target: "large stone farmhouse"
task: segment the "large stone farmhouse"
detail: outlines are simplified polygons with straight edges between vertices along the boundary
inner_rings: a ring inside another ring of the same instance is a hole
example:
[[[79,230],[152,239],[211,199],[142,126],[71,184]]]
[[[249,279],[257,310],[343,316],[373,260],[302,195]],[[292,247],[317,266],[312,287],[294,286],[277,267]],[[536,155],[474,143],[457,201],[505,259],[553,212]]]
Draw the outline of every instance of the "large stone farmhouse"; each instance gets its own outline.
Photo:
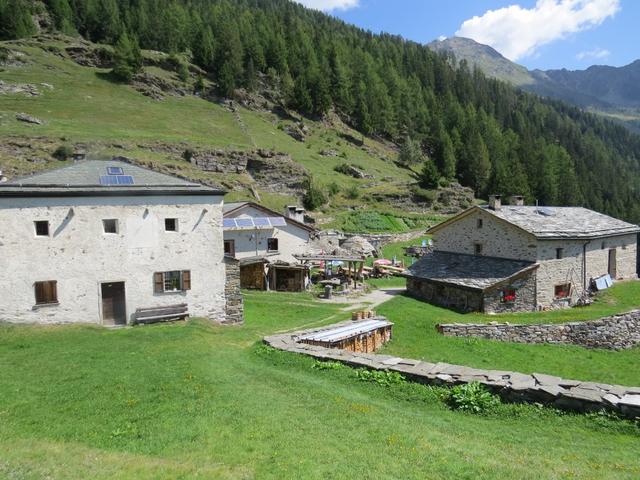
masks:
[[[436,304],[464,311],[502,312],[511,311],[530,311],[544,308],[574,305],[590,287],[593,280],[607,274],[613,279],[637,279],[637,238],[640,227],[584,208],[574,207],[540,207],[523,205],[522,197],[513,197],[509,205],[503,205],[499,196],[491,196],[489,205],[472,207],[445,222],[431,228],[428,232],[433,235],[435,250],[410,267],[407,276],[407,289],[410,294]]]
[[[304,223],[304,210],[294,206],[286,206],[284,215],[261,205],[251,202],[240,202],[224,204],[224,253],[239,260],[240,264],[241,286],[245,288],[299,291],[305,288],[308,268],[298,263],[294,255],[307,253],[311,236],[315,232],[314,228]]]
[[[85,322],[108,325],[130,324],[136,320],[136,310],[181,305],[191,315],[205,317],[217,322],[241,321],[241,310],[228,314],[225,293],[225,266],[232,263],[224,262],[222,225],[223,191],[118,161],[83,161],[67,167],[0,184],[0,262],[3,274],[0,278],[0,290],[4,292],[0,306],[0,320],[24,323],[52,323]],[[227,296],[238,294],[227,287]]]

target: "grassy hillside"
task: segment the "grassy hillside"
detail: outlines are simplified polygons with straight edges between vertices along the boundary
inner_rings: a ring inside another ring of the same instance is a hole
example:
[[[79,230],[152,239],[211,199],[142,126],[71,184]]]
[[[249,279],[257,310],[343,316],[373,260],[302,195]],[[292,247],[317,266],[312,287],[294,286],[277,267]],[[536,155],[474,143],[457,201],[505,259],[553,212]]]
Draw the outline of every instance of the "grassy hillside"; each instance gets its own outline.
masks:
[[[52,158],[51,153],[62,144],[86,144],[90,155],[98,158],[123,155],[164,171],[173,172],[195,179],[220,184],[231,190],[227,200],[253,198],[251,186],[257,191],[262,202],[280,210],[284,204],[299,201],[294,192],[274,192],[257,183],[248,175],[204,172],[175,154],[188,149],[222,149],[228,151],[251,151],[259,148],[286,153],[324,186],[337,190],[325,212],[317,214],[320,220],[339,226],[345,223],[342,219],[350,209],[363,204],[382,211],[390,217],[406,217],[406,209],[393,206],[385,196],[409,198],[411,185],[416,183],[415,172],[395,165],[397,154],[395,146],[368,138],[364,138],[334,117],[319,121],[284,115],[279,116],[266,109],[247,109],[235,103],[231,109],[227,103],[204,99],[190,93],[196,80],[193,74],[183,87],[188,93],[183,96],[166,93],[160,101],[144,95],[131,86],[114,82],[109,75],[109,69],[83,66],[73,60],[66,49],[78,45],[94,47],[86,42],[59,36],[48,36],[9,42],[0,42],[0,46],[14,61],[5,62],[2,73],[5,90],[0,96],[0,167],[10,177],[59,166],[63,163]],[[334,171],[334,167],[344,163],[360,166],[371,178],[357,179]],[[176,73],[156,66],[146,66],[145,73],[175,84],[181,84]],[[286,133],[287,128],[301,122],[305,124],[306,138],[302,143]],[[38,92],[37,96],[7,91],[6,86],[33,86]],[[402,222],[391,222],[389,230],[404,230],[421,227],[420,222]],[[42,126],[16,120],[16,113],[25,113],[44,121]],[[144,52],[148,64],[161,53]],[[339,211],[341,216],[337,220],[332,214]]]
[[[484,416],[449,410],[440,398],[442,391],[411,383],[384,386],[359,380],[353,368],[318,369],[311,358],[267,349],[258,344],[262,336],[278,331],[335,322],[348,316],[337,304],[324,304],[296,294],[251,293],[246,296],[246,324],[241,327],[218,327],[199,321],[112,330],[87,326],[0,326],[0,392],[0,478],[126,478],[341,479],[362,478],[389,479],[529,479],[552,478],[635,479],[640,473],[638,426],[603,415],[573,415],[531,405],[503,404]],[[587,362],[589,351],[572,363],[576,350],[557,346],[523,345],[436,337],[436,332],[422,321],[421,311],[407,303],[410,299],[398,298],[384,308],[398,322],[390,350],[413,344],[412,335],[436,347],[433,352],[413,350],[430,358],[462,358],[491,368],[512,357],[532,359],[528,368],[549,373],[549,358],[562,360],[584,376],[597,360]],[[624,366],[634,352],[606,352],[612,363]],[[598,371],[598,377],[609,378],[606,371]]]

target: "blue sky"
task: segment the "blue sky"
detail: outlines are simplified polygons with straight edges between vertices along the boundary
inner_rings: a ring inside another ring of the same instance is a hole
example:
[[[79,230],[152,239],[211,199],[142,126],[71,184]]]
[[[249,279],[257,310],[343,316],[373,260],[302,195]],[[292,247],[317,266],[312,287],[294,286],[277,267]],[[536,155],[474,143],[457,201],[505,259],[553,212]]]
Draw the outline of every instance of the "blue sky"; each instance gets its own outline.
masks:
[[[298,0],[303,4],[329,13],[357,26],[376,32],[382,31],[399,35],[424,44],[442,36],[462,35],[492,46],[509,58],[531,69],[545,69],[558,68],[583,69],[594,64],[621,66],[640,58],[640,0],[389,0]]]

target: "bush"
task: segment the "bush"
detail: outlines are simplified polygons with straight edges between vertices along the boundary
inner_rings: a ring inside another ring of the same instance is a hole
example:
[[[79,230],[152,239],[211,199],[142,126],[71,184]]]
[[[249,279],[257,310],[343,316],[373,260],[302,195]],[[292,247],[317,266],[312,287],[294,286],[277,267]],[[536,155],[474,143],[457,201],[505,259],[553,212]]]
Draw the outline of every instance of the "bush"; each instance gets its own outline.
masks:
[[[347,198],[354,200],[360,197],[360,188],[358,184],[357,183],[353,183],[346,189],[345,193]]]
[[[421,201],[430,205],[436,200],[437,196],[437,191],[425,189],[421,188],[415,185],[411,190],[414,196],[417,200]]]
[[[312,369],[321,370],[336,370],[345,368],[345,367],[342,363],[334,361],[315,361],[313,365],[312,364]]]
[[[472,382],[470,383],[456,386],[451,389],[447,402],[451,408],[472,413],[482,413],[495,407],[499,402],[496,396],[487,390],[486,387],[478,382]]]
[[[356,377],[361,381],[365,381],[375,383],[379,385],[387,387],[393,385],[403,384],[405,380],[404,376],[397,372],[361,369],[356,370]]]
[[[341,189],[339,185],[335,182],[336,181],[332,182],[327,186],[328,192],[331,196],[333,196],[337,195],[340,191]]]
[[[74,150],[70,145],[65,144],[57,147],[55,151],[53,152],[52,156],[58,160],[63,161],[68,159],[72,157]]]
[[[322,188],[318,182],[316,182],[311,176],[306,178],[305,192],[303,199],[303,204],[306,209],[312,211],[317,209],[321,207],[327,203],[327,198]]]

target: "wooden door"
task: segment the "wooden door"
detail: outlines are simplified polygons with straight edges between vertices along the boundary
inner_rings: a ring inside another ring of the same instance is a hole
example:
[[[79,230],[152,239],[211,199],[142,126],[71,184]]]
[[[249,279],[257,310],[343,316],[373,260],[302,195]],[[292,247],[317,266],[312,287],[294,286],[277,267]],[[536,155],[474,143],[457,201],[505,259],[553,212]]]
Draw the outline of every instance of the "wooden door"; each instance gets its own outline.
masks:
[[[114,282],[112,283],[101,283],[101,289],[102,305],[103,323],[107,325],[126,325],[126,312],[125,289],[125,282]]]
[[[610,249],[609,251],[608,266],[608,272],[612,279],[616,279],[617,275],[617,250],[615,249]]]

